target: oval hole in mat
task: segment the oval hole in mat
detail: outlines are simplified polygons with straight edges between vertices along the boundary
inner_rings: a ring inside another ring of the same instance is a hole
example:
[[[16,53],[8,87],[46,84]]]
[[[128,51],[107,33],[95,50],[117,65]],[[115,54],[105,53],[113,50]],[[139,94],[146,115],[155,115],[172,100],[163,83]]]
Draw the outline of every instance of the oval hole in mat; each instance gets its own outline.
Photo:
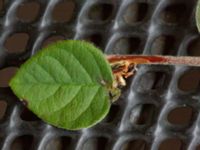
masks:
[[[199,87],[200,79],[200,70],[190,70],[185,72],[184,73],[184,74],[180,76],[179,80],[178,81],[178,88],[183,91],[186,92],[198,90],[196,89]]]
[[[35,20],[36,20],[37,16],[38,17],[40,9],[40,4],[38,2],[34,1],[30,2],[26,2],[21,4],[18,8],[17,12],[17,16],[19,19],[20,20],[26,22],[31,22]]]
[[[102,35],[98,33],[93,33],[95,34],[87,35],[84,39],[84,40],[94,43],[96,46],[101,47],[102,39]]]
[[[56,42],[61,41],[59,40],[64,40],[65,39],[64,36],[60,35],[51,35],[53,36],[49,36],[46,40],[45,39],[42,45],[42,47],[44,47],[48,46],[48,45],[53,43]]]
[[[129,5],[128,5],[127,9],[125,11],[123,16],[124,20],[127,24],[134,25],[134,23],[140,22],[140,21],[144,20],[145,16],[146,17],[148,10],[148,4],[146,3],[134,3]]]
[[[56,5],[53,10],[52,15],[54,21],[61,23],[72,21],[71,20],[74,14],[75,6],[75,2],[71,1],[62,1],[64,2],[60,2],[57,4]]]
[[[108,115],[107,115],[105,120],[107,120],[105,121],[109,123],[112,122],[118,117],[120,109],[120,106],[118,105],[112,104],[109,112]]]
[[[29,39],[29,35],[26,33],[15,33],[13,34],[7,38],[4,44],[4,45],[6,49],[9,53],[19,53],[25,51],[26,49],[27,44]]]
[[[166,73],[164,72],[153,72],[149,71],[149,72],[144,73],[139,80],[139,83],[137,89],[138,92],[142,91],[143,92],[147,92],[151,90],[161,90],[166,88],[166,84],[168,84],[167,79],[168,78]]]
[[[31,150],[32,148],[31,149],[33,142],[34,139],[32,135],[22,135],[24,136],[17,137],[13,142],[11,146],[11,150]]]
[[[161,142],[159,148],[159,150],[183,150],[184,146],[183,148],[183,144],[181,140],[177,138],[170,138],[168,139],[167,139]]]
[[[196,148],[196,150],[200,150],[200,145],[197,145]]]
[[[22,111],[20,116],[22,120],[27,121],[36,121],[40,120],[35,114],[28,109],[29,108],[24,107],[23,111]]]
[[[150,148],[145,140],[141,139],[133,139],[135,140],[131,140],[127,142],[124,144],[123,145],[121,149],[122,150],[150,150]]]
[[[184,20],[186,14],[185,14],[187,7],[183,4],[172,4],[174,5],[170,5],[164,8],[160,14],[161,16],[161,18],[165,23],[176,24],[180,23],[185,20],[185,18]]]
[[[18,69],[17,67],[8,67],[6,68],[5,68],[1,70],[0,71],[0,87],[9,87],[9,83],[11,79],[16,73]]]
[[[192,119],[193,113],[193,109],[191,107],[187,106],[188,107],[179,107],[175,108],[169,112],[168,117],[167,117],[169,122],[172,124],[177,125],[186,125],[190,124],[190,123]]]
[[[105,21],[110,19],[112,15],[113,9],[113,5],[111,4],[103,3],[99,3],[101,4],[96,4],[92,5],[90,9],[89,10],[88,15],[89,19],[93,20],[93,21],[97,20],[95,21]]]
[[[193,39],[189,44],[187,49],[187,53],[191,56],[200,56],[200,49],[199,51],[200,47],[200,37]]]
[[[46,150],[66,150],[70,149],[72,140],[71,138],[66,136],[62,136],[62,137],[55,138],[49,141],[46,146],[45,149]]]
[[[151,125],[153,122],[155,116],[156,108],[153,104],[140,104],[142,105],[138,105],[134,108],[133,109],[131,112],[130,117],[130,122],[136,125]]]
[[[7,102],[3,100],[0,100],[0,120],[3,120],[4,117],[7,109]]]
[[[151,53],[153,54],[162,55],[160,54],[165,55],[171,55],[175,53],[176,52],[175,47],[175,42],[176,42],[174,37],[170,35],[161,35],[155,39],[152,45],[151,49]]]
[[[118,39],[117,39],[115,43],[113,48],[113,52],[117,54],[136,54],[140,53],[139,48],[141,41],[139,37],[122,37]]]
[[[0,0],[0,12],[4,7],[4,0]]]
[[[106,150],[108,146],[108,139],[104,137],[94,137],[89,139],[84,143],[83,148],[83,150]]]

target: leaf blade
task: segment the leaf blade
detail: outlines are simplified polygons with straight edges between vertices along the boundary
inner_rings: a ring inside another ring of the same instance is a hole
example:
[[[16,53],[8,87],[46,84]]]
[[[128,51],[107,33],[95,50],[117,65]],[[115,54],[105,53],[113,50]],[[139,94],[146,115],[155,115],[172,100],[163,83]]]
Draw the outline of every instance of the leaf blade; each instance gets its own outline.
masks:
[[[59,42],[43,50],[34,56],[24,64],[21,67],[10,83],[11,88],[20,99],[24,99],[28,101],[28,108],[31,110],[43,120],[55,126],[67,129],[75,130],[88,127],[97,123],[108,113],[110,107],[109,92],[107,86],[113,84],[113,77],[111,69],[108,63],[100,51],[92,45],[81,41],[62,41],[64,42]],[[107,85],[102,85],[100,80],[106,81]]]

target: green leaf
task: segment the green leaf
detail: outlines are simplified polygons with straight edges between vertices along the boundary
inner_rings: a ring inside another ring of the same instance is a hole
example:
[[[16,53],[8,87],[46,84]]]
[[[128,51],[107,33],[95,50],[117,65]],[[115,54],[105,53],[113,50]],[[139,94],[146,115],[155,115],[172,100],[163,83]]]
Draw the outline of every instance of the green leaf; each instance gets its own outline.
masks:
[[[200,31],[200,0],[198,0],[196,8],[196,23],[199,33]]]
[[[110,109],[109,90],[113,83],[113,77],[111,68],[101,51],[93,46],[94,45],[81,41],[71,41],[62,41],[49,46],[39,52],[25,63],[21,67],[10,83],[11,88],[18,97],[22,100],[26,100],[28,103],[27,107],[35,113],[38,117],[52,125],[62,128],[74,130],[89,127],[95,124],[104,118]]]

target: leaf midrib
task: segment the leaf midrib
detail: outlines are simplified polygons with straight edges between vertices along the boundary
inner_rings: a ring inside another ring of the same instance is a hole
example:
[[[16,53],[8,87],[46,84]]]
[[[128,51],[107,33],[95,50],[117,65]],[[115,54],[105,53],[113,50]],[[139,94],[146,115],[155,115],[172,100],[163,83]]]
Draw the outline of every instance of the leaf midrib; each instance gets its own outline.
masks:
[[[34,86],[38,85],[36,86],[40,85],[53,86],[101,86],[99,87],[103,86],[101,87],[107,87],[105,86],[102,84],[102,85],[99,83],[100,84],[96,83],[97,84],[91,83],[93,84],[89,83],[75,83],[77,84],[73,83],[15,83],[16,86],[16,84],[21,85],[27,85],[27,84],[31,86],[32,86],[36,85]]]

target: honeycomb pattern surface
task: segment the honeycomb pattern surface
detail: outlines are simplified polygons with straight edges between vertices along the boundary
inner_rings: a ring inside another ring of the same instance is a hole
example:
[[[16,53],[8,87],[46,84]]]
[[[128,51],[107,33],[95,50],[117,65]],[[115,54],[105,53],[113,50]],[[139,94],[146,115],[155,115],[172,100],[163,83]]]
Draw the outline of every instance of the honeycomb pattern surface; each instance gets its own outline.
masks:
[[[120,150],[200,150],[200,68],[184,66],[140,65],[136,75],[127,80],[128,85],[124,88],[120,99],[112,105],[111,109],[107,117],[101,122],[94,127],[77,131],[70,131],[59,129],[45,123],[32,113],[17,99],[8,86],[9,81],[23,62],[35,54],[42,48],[55,41],[66,39],[73,39],[90,41],[102,49],[105,54],[131,54],[187,56],[200,56],[200,37],[195,24],[195,18],[196,0],[0,0],[0,149],[5,150]]]

